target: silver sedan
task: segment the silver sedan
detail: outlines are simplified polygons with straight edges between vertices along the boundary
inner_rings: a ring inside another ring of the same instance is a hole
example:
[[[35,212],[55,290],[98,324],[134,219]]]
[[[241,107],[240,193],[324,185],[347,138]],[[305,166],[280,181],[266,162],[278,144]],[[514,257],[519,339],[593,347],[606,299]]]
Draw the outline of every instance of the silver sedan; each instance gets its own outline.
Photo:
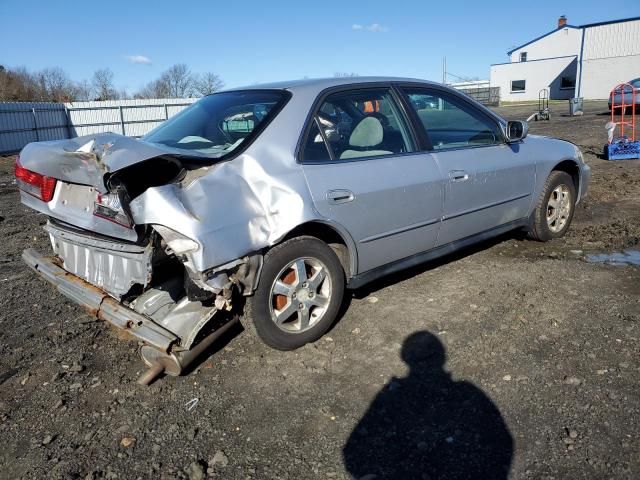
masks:
[[[62,293],[143,342],[142,357],[153,367],[151,377],[163,369],[176,375],[227,327],[225,312],[244,308],[244,325],[272,347],[289,351],[321,337],[336,320],[346,288],[357,288],[381,276],[427,261],[488,238],[516,229],[527,231],[532,239],[547,241],[566,234],[577,203],[585,196],[591,174],[578,148],[570,142],[530,135],[526,122],[508,122],[466,96],[442,85],[413,79],[385,78],[341,78],[285,82],[226,91],[207,96],[138,140],[114,134],[93,135],[61,141],[34,143],[24,147],[15,169],[23,203],[49,216],[45,228],[51,238],[52,253],[25,250],[23,259]]]

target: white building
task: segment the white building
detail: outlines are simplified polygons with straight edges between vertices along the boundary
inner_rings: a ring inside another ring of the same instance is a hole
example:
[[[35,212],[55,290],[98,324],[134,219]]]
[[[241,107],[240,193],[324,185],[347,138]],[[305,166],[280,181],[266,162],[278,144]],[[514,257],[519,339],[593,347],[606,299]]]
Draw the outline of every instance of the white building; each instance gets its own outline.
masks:
[[[576,26],[567,24],[566,16],[559,17],[558,28],[507,52],[511,60],[507,63],[491,65],[490,76],[491,87],[500,87],[501,101],[537,100],[541,89],[548,88],[552,99],[568,99],[574,97],[582,97],[586,99],[607,99],[612,88],[618,84],[640,77],[640,17]]]

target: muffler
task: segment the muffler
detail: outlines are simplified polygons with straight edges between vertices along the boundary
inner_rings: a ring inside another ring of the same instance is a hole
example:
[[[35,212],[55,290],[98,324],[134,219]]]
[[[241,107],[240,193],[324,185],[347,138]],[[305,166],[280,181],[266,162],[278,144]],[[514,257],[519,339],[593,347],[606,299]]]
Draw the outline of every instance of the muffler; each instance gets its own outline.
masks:
[[[177,352],[167,354],[157,349],[147,345],[142,346],[140,352],[142,359],[149,368],[138,378],[137,383],[141,385],[148,385],[162,373],[173,376],[178,376],[182,374],[187,367],[221,336],[233,326],[239,322],[239,316],[234,316],[231,320],[207,336],[189,351]]]

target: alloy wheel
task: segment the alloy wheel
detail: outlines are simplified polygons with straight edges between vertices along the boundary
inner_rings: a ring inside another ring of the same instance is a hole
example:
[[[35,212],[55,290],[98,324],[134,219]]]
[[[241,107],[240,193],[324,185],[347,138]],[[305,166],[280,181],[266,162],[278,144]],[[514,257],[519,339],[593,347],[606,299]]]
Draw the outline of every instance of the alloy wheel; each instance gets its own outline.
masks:
[[[571,214],[572,203],[570,188],[566,185],[560,184],[552,191],[548,201],[546,218],[549,229],[554,233],[557,233],[563,230],[568,221]]]
[[[270,295],[270,309],[272,320],[280,329],[292,333],[300,333],[309,329],[319,322],[324,315],[330,302],[332,290],[331,280],[325,265],[317,259],[309,257],[295,259],[282,269],[271,286]]]

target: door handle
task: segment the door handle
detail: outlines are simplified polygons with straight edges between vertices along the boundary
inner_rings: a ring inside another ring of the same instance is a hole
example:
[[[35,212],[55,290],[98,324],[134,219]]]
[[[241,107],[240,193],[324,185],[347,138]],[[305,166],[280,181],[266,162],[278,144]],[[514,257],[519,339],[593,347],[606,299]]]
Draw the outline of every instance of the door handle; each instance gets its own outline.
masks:
[[[344,189],[340,189],[336,190],[331,190],[326,193],[327,199],[330,204],[339,204],[351,202],[356,198],[352,191]]]
[[[452,182],[463,182],[468,180],[469,176],[467,172],[463,170],[453,170],[448,173]]]

